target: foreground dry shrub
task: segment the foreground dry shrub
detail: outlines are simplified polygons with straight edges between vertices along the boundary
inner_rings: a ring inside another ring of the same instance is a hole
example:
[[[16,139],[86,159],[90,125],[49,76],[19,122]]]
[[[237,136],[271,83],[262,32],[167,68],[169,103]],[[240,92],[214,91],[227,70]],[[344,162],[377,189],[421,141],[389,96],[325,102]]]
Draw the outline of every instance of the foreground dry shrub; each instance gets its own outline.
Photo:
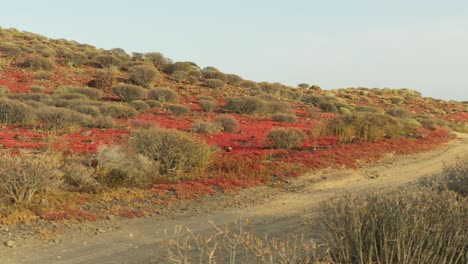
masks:
[[[306,134],[302,130],[295,128],[273,128],[267,133],[266,137],[267,141],[266,143],[269,147],[276,148],[288,148],[288,149],[300,147],[306,138]]]
[[[145,99],[146,97],[146,90],[140,86],[134,85],[119,85],[112,88],[113,93],[126,102],[132,102],[130,101]]]
[[[20,102],[2,98],[0,101],[0,123],[15,124],[25,125],[26,124],[31,124],[34,120],[34,116],[33,111],[31,107],[25,104]]]
[[[135,117],[138,113],[138,111],[132,107],[125,105],[113,103],[104,103],[99,105],[98,105],[100,112],[104,115],[109,116],[113,118],[130,118]]]
[[[24,67],[31,68],[29,69],[36,70],[42,70],[46,71],[54,69],[53,68],[53,63],[48,59],[41,56],[35,55],[34,55],[26,58],[22,65]]]
[[[218,124],[222,127],[223,131],[228,132],[234,132],[238,129],[239,125],[239,123],[233,116],[225,114],[226,115],[222,115],[215,118],[214,122]]]
[[[341,263],[466,263],[468,255],[466,220],[468,219],[468,200],[450,192],[435,192],[428,189],[404,189],[398,191],[373,193],[363,196],[347,195],[322,204],[317,219],[317,231],[328,248],[329,255],[334,262]]]
[[[39,154],[22,151],[18,154],[13,154],[6,152],[0,153],[0,192],[16,203],[26,201],[30,201],[37,192],[45,192],[57,190],[62,183],[63,179],[63,173],[60,169],[62,162],[61,156],[57,153],[48,152]]]
[[[218,79],[206,79],[203,83],[204,86],[215,89],[220,89],[224,88],[225,85],[223,81]]]
[[[132,83],[146,87],[148,87],[152,84],[160,77],[160,73],[151,65],[137,65],[139,66],[134,66],[129,69],[129,79]]]
[[[202,168],[209,164],[210,159],[214,152],[210,146],[204,142],[183,132],[175,130],[168,130],[157,128],[151,128],[134,131],[129,138],[129,143],[137,153],[141,154],[158,164],[160,173],[165,174],[180,171],[187,171],[193,169]]]
[[[94,75],[94,79],[90,81],[89,86],[99,88],[109,88],[113,86],[116,78],[117,72],[118,71],[114,68],[109,68],[105,69],[98,69]]]
[[[423,178],[420,182],[423,186],[432,188],[438,191],[451,191],[468,198],[468,156],[467,156],[457,158],[454,164],[450,165],[445,165],[443,170],[441,173],[431,177]]]
[[[176,238],[169,241],[168,250],[168,261],[171,263],[225,263],[229,264],[244,263],[260,263],[258,264],[288,263],[301,264],[314,263],[316,253],[315,244],[306,242],[301,238],[293,238],[283,241],[266,237],[260,237],[252,233],[245,223],[239,222],[230,227],[219,227],[213,224],[213,232],[209,235],[202,235],[193,233],[190,229],[176,228],[174,234]]]

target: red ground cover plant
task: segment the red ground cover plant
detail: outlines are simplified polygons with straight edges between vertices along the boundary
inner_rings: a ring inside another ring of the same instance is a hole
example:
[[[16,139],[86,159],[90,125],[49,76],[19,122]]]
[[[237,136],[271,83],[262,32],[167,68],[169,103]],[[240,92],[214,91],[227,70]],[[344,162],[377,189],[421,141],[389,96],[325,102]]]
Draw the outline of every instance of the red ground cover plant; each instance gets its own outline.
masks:
[[[8,69],[1,75],[0,76],[0,86],[4,86],[8,88],[9,88],[10,92],[13,93],[30,93],[31,91],[30,89],[33,82],[33,79],[26,73],[20,70],[12,69]]]

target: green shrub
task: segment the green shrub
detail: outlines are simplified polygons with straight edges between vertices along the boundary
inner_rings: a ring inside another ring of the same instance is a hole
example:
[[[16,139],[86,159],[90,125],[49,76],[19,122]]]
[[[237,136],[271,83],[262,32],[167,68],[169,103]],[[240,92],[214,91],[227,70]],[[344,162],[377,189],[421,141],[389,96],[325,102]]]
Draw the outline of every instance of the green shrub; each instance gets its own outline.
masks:
[[[82,94],[86,96],[90,99],[93,100],[97,100],[101,98],[103,94],[103,92],[99,90],[94,88],[84,87],[63,86],[62,86],[60,86],[54,90],[54,94],[61,95],[59,94],[76,93]]]
[[[307,89],[311,86],[309,84],[305,83],[301,83],[297,85],[298,87],[303,89]]]
[[[148,94],[148,98],[154,100],[156,100],[162,102],[167,102],[176,103],[179,101],[179,97],[177,93],[173,90],[169,88],[159,87],[158,88],[154,88],[149,91]]]
[[[295,128],[273,128],[267,133],[266,137],[267,141],[266,143],[269,147],[276,148],[286,148],[288,149],[300,147],[306,138],[306,134],[302,130]]]
[[[436,192],[426,189],[419,189],[410,188],[391,192],[378,192],[362,195],[346,195],[321,204],[319,208],[316,225],[312,232],[320,235],[320,239],[326,246],[330,263],[400,263],[405,264],[416,263],[466,263],[468,259],[466,240],[468,233],[466,226],[468,200],[448,192]]]
[[[148,87],[160,78],[160,74],[153,66],[147,65],[137,65],[139,66],[134,66],[129,69],[129,79],[132,83],[146,87]]]
[[[292,114],[280,113],[275,113],[277,114],[273,114],[272,117],[273,121],[284,123],[295,123],[297,119],[297,117],[296,116]]]
[[[129,104],[134,108],[139,111],[146,110],[150,109],[150,106],[144,101],[140,100],[136,100],[129,103]]]
[[[239,127],[239,123],[233,116],[229,115],[222,115],[215,118],[214,122],[220,125],[221,126],[223,131],[228,132],[233,132],[237,131],[238,127]]]
[[[11,92],[10,91],[7,87],[1,86],[0,87],[0,97],[7,95]]]
[[[183,105],[179,104],[171,104],[167,106],[167,108],[171,113],[172,114],[176,116],[182,116],[187,114],[190,110],[189,108]]]
[[[34,55],[26,58],[22,65],[24,67],[26,67],[36,71],[39,70],[41,70],[48,71],[53,69],[53,63],[48,59],[41,56],[35,55]]]
[[[225,85],[224,82],[218,79],[206,79],[203,84],[204,86],[215,89],[220,89],[224,88]]]
[[[182,71],[186,72],[195,71],[199,71],[199,69],[197,65],[195,63],[191,62],[176,62],[174,63],[170,63],[165,65],[164,68],[164,72],[171,74],[177,71]]]
[[[211,100],[199,100],[199,103],[201,107],[202,107],[205,112],[213,112],[216,108],[216,102],[215,102]]]
[[[106,104],[101,104],[98,106],[100,111],[103,115],[111,116],[113,118],[130,118],[135,117],[138,113],[139,112],[132,107],[126,105],[111,103],[104,103]]]
[[[111,88],[115,95],[116,95],[124,101],[127,102],[132,102],[130,101],[145,99],[147,94],[146,90],[140,86],[134,85],[121,85]]]
[[[214,123],[206,121],[199,120],[194,123],[192,127],[192,131],[196,133],[201,133],[208,134],[217,133],[221,131],[223,129],[216,123]]]
[[[16,203],[27,202],[31,201],[33,197],[36,193],[43,193],[58,190],[63,180],[63,174],[60,169],[62,165],[62,160],[59,154],[55,153],[38,153],[34,154],[22,151],[18,154],[13,154],[6,151],[0,154],[0,193],[2,193]]]
[[[244,96],[242,97],[230,97],[226,98],[226,109],[231,112],[239,114],[245,114],[264,113],[266,110],[267,106],[266,102],[259,98],[250,96]]]
[[[48,106],[38,109],[36,113],[37,120],[41,122],[45,130],[52,131],[70,131],[78,128],[82,126],[86,126],[90,124],[91,120],[89,116],[82,114],[72,110],[63,108],[51,107]]]
[[[29,106],[23,103],[7,99],[0,98],[0,122],[8,124],[17,124],[21,125],[32,124],[34,121],[34,116],[33,109]]]
[[[101,55],[96,57],[96,61],[102,68],[106,68],[119,67],[122,65],[122,61],[118,58],[114,56],[110,55]]]
[[[139,154],[143,155],[158,164],[159,172],[163,174],[180,171],[186,171],[205,167],[209,162],[213,153],[212,148],[204,142],[185,133],[175,130],[166,130],[157,128],[138,130],[130,134],[129,143]]]

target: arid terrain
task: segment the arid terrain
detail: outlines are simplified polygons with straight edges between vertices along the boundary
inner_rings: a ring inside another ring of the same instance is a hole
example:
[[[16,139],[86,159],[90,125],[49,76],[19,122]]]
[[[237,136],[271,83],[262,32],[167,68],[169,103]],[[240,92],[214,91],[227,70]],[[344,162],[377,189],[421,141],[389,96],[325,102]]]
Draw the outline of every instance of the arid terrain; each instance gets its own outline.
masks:
[[[423,259],[426,253],[410,258],[408,252],[385,251],[388,243],[403,241],[398,250],[404,249],[408,240],[385,237],[387,223],[367,223],[341,230],[343,235],[364,234],[369,225],[383,227],[364,238],[383,237],[384,245],[368,252],[336,252],[343,248],[336,240],[325,241],[314,229],[319,218],[341,219],[341,214],[351,218],[367,212],[375,213],[375,219],[386,220],[378,213],[360,205],[393,207],[408,204],[421,210],[408,210],[406,216],[429,221],[418,235],[430,232],[456,235],[435,242],[425,249],[435,254],[432,259],[451,258],[450,264],[466,258],[467,245],[457,243],[467,235],[457,221],[463,221],[467,211],[465,190],[468,147],[468,103],[425,97],[417,91],[406,88],[377,88],[355,87],[326,90],[315,84],[301,83],[294,87],[278,83],[251,81],[211,66],[201,67],[194,62],[173,60],[158,52],[128,54],[121,48],[107,50],[65,39],[53,39],[30,32],[0,28],[0,243],[0,263],[167,263],[168,251],[177,239],[192,234],[212,235],[217,225],[235,227],[238,222],[248,222],[247,227],[255,235],[287,240],[302,235],[310,243],[327,243],[327,252],[320,261],[328,263],[369,263],[385,257],[389,263],[402,256],[401,263],[434,263]],[[383,190],[394,190],[426,176],[438,175],[442,170],[445,176],[427,183],[418,193],[434,203],[421,205],[415,194],[375,194],[369,203],[358,202],[341,206],[334,197],[347,194],[357,197]],[[437,228],[444,219],[436,218],[444,209],[453,211],[446,233]],[[442,209],[424,218],[427,207]],[[329,213],[318,210],[326,207],[324,202],[330,202]],[[338,208],[360,208],[355,215],[353,209],[343,212]],[[453,170],[443,167],[459,160]],[[409,221],[400,224],[415,230]],[[313,259],[293,263],[315,263]],[[172,263],[187,263],[182,261],[172,259]],[[437,206],[447,200],[446,206]]]
[[[254,187],[235,194],[219,195],[188,204],[166,215],[135,220],[105,221],[82,225],[78,228],[65,232],[59,239],[60,243],[43,244],[37,241],[27,239],[18,243],[18,247],[13,249],[1,248],[0,254],[4,263],[155,263],[166,263],[168,241],[174,238],[174,231],[178,225],[188,227],[195,233],[209,233],[213,231],[212,222],[219,226],[232,225],[239,219],[249,220],[251,229],[260,234],[267,233],[273,236],[286,238],[304,233],[314,224],[314,208],[321,202],[333,196],[346,193],[363,193],[384,188],[393,188],[413,182],[422,177],[433,175],[441,171],[444,166],[457,158],[468,154],[468,135],[459,133],[455,140],[435,150],[419,154],[399,156],[390,156],[374,164],[370,164],[356,170],[344,170],[331,169],[304,175],[278,188],[264,187]]]

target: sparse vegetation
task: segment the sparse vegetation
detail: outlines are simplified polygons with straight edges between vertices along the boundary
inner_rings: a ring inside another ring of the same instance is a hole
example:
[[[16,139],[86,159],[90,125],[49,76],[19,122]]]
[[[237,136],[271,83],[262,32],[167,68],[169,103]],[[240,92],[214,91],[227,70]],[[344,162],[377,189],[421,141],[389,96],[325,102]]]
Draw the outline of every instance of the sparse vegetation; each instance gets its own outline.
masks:
[[[132,83],[146,87],[149,87],[156,81],[160,78],[160,74],[153,66],[147,65],[137,65],[139,66],[134,66],[129,69],[129,79]]]
[[[226,115],[222,115],[215,118],[214,122],[218,124],[222,127],[223,131],[228,132],[235,132],[237,129],[238,131],[239,123],[233,116],[224,114]]]
[[[176,116],[182,116],[187,114],[190,110],[189,108],[181,104],[171,104],[167,106],[167,108],[170,112],[172,114]]]
[[[132,102],[130,101],[145,99],[147,94],[146,90],[143,88],[139,86],[135,85],[120,85],[112,88],[112,91],[124,101],[127,102]]]
[[[158,88],[151,89],[148,93],[148,98],[154,100],[156,100],[162,102],[167,102],[176,103],[179,101],[179,97],[177,93],[173,90],[169,88],[162,87],[158,87]]]
[[[302,130],[294,128],[272,128],[266,136],[267,140],[267,145],[273,148],[285,148],[290,149],[300,147],[306,138],[306,134]]]
[[[226,109],[231,112],[239,114],[245,114],[264,113],[266,109],[267,106],[266,102],[259,98],[251,96],[245,96],[243,97],[230,97],[226,98]]]
[[[277,114],[272,115],[272,119],[275,121],[285,123],[295,123],[297,118],[296,117],[295,115],[289,114],[279,113],[275,113]]]

